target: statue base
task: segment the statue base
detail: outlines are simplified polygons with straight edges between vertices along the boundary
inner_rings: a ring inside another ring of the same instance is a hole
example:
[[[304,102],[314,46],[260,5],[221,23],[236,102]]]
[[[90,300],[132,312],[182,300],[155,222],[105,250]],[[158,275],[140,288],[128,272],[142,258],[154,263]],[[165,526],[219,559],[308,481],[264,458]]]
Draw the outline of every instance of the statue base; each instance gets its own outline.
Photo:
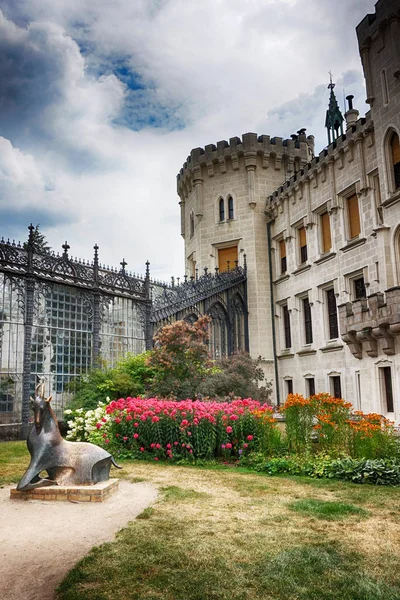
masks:
[[[56,485],[36,488],[24,491],[18,491],[14,488],[10,490],[10,499],[15,500],[29,500],[52,501],[87,502],[103,502],[118,489],[119,479],[109,479],[108,481],[102,482],[92,485],[58,486]]]

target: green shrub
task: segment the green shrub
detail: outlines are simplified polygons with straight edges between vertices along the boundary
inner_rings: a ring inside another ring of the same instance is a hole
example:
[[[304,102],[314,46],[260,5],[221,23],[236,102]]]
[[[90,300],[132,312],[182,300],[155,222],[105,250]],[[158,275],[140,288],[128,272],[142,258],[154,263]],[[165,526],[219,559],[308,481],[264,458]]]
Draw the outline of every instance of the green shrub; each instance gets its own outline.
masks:
[[[97,368],[93,369],[78,379],[70,388],[74,395],[73,400],[67,405],[69,409],[74,410],[81,408],[85,410],[94,410],[98,406],[99,402],[104,402],[107,397],[113,399],[130,396],[133,397],[144,395],[150,384],[154,373],[152,368],[146,364],[150,353],[145,352],[137,355],[130,355],[118,362],[115,368]]]
[[[260,366],[261,361],[261,357],[254,359],[246,352],[238,352],[215,361],[215,368],[207,376],[200,386],[200,392],[204,396],[226,400],[231,396],[246,398],[250,397],[263,402],[267,402],[271,394],[272,386],[272,382],[267,382],[263,385],[258,385],[266,379],[263,371]]]
[[[400,462],[395,459],[377,459],[373,460],[367,459],[360,460],[349,458],[344,459],[338,459],[333,461],[327,470],[328,476],[353,482],[362,484],[367,483],[372,483],[378,485],[388,485],[395,486],[400,485]]]

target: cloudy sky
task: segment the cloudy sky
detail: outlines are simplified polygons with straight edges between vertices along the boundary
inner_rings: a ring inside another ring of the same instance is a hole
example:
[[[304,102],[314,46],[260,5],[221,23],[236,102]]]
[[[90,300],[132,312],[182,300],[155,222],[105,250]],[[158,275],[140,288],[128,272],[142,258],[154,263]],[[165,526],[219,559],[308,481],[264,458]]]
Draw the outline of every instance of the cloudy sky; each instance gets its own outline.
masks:
[[[130,270],[143,273],[145,260],[150,260],[153,277],[164,279],[183,274],[183,244],[180,231],[176,176],[191,149],[248,132],[286,137],[303,127],[316,136],[316,151],[326,146],[324,121],[328,98],[329,69],[333,72],[338,100],[343,107],[343,92],[355,94],[355,105],[363,115],[366,111],[364,85],[354,28],[367,12],[374,12],[374,0],[145,0],[0,0],[0,236],[25,240],[29,222],[38,223],[55,250],[67,239],[73,255],[90,259],[95,241],[99,244],[101,261],[116,266],[124,256]]]

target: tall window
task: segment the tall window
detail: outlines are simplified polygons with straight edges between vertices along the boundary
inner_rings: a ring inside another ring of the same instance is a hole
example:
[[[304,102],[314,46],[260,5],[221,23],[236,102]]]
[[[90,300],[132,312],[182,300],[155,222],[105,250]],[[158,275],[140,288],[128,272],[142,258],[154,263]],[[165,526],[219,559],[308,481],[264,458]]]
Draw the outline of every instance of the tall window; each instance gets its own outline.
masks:
[[[330,377],[331,389],[331,395],[336,398],[340,398],[342,397],[341,384],[341,379],[339,375],[337,376],[332,376]]]
[[[286,379],[285,382],[286,387],[286,391],[287,395],[292,394],[293,394],[293,380],[291,379]]]
[[[287,270],[287,263],[286,248],[286,244],[284,240],[280,240],[279,242],[280,262],[281,274],[283,275]]]
[[[390,144],[391,155],[393,170],[394,181],[394,185],[396,190],[400,187],[400,146],[398,133],[394,132],[391,137]]]
[[[373,182],[374,198],[378,223],[383,223],[383,210],[381,204],[381,198],[380,181],[379,176],[378,174],[373,177]]]
[[[234,211],[233,198],[229,196],[228,199],[228,219],[230,219],[230,220],[234,218]]]
[[[284,334],[285,348],[290,348],[291,346],[291,333],[290,316],[287,304],[282,307],[283,316],[284,330]]]
[[[194,216],[192,212],[190,215],[190,238],[193,237],[194,233]]]
[[[362,276],[353,280],[354,290],[354,297],[355,299],[366,298],[366,290],[365,286],[364,277]]]
[[[356,194],[354,194],[347,199],[348,218],[349,226],[349,234],[351,240],[359,236],[361,230],[360,225],[360,220],[358,199]]]
[[[225,219],[225,207],[224,200],[221,198],[219,201],[219,219],[220,221],[224,221]]]
[[[392,383],[391,367],[381,367],[382,376],[383,390],[386,407],[386,412],[394,412],[393,392]]]
[[[305,263],[307,260],[307,246],[306,231],[304,227],[300,227],[298,231],[299,238],[300,254],[300,260],[301,264]]]
[[[312,396],[315,395],[315,379],[310,377],[311,378],[307,378],[307,390],[308,396]]]
[[[330,251],[332,246],[331,239],[330,218],[328,212],[324,212],[320,217],[321,221],[322,247],[322,253],[326,253]]]
[[[303,301],[304,324],[305,330],[305,340],[306,344],[311,344],[313,341],[312,323],[311,312],[311,307],[308,298],[304,298]]]
[[[331,289],[326,291],[327,303],[328,317],[329,335],[329,339],[335,339],[339,337],[338,320],[337,312],[336,299],[334,289]]]

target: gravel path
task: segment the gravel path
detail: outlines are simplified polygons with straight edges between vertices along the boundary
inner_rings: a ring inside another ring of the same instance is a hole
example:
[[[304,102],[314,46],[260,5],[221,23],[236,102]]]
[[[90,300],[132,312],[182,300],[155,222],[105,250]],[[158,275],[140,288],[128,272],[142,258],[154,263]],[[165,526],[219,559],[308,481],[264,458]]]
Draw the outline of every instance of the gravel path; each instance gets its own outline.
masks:
[[[103,503],[80,503],[30,500],[32,501],[9,500],[10,485],[0,490],[0,595],[2,600],[54,600],[55,590],[66,574],[78,560],[84,557],[92,547],[113,539],[116,532],[130,522],[157,498],[157,489],[149,483],[138,483],[134,484],[121,480],[119,486],[119,490]]]

